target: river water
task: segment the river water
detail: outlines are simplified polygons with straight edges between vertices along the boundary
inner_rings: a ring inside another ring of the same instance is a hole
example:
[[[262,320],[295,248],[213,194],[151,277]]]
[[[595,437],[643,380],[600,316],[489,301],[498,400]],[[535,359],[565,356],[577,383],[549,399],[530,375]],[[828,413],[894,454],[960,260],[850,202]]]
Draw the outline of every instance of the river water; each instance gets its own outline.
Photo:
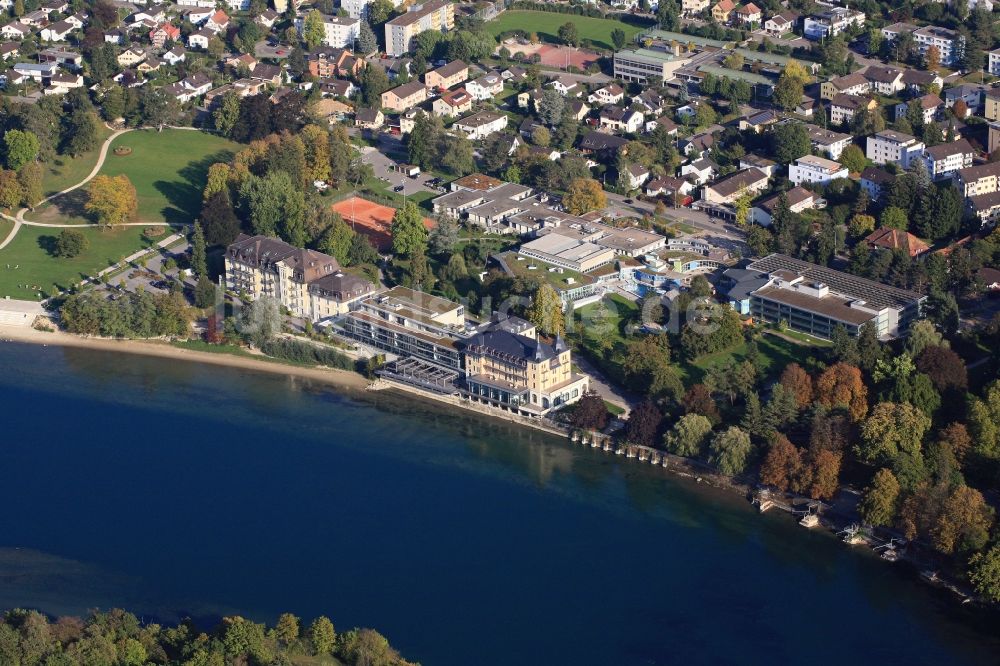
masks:
[[[271,622],[284,610],[306,617],[328,614],[339,628],[376,627],[409,658],[429,665],[585,664],[589,665],[853,663],[996,664],[1000,650],[995,621],[959,607],[944,593],[916,583],[914,573],[851,550],[828,535],[799,528],[787,516],[759,515],[743,502],[651,468],[537,433],[384,393],[350,395],[300,379],[233,369],[75,349],[0,344],[0,494],[0,607],[31,606],[59,615],[121,605],[148,619],[171,621],[187,615],[207,622],[232,612]]]

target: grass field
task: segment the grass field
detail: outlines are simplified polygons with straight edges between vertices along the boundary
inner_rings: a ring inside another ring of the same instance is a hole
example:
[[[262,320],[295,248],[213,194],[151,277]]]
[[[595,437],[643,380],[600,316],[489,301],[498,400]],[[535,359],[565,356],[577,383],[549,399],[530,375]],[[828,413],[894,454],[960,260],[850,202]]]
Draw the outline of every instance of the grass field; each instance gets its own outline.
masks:
[[[213,135],[195,131],[167,129],[161,132],[153,130],[139,130],[119,136],[112,143],[100,174],[113,176],[121,174],[127,175],[136,189],[138,198],[137,222],[190,223],[200,212],[201,198],[208,168],[214,162],[229,162],[241,145]],[[83,209],[88,189],[84,187],[55,199],[51,203],[26,216],[29,220],[64,223],[83,223],[90,222]],[[115,155],[113,150],[118,147],[132,148],[132,153],[124,156]],[[78,179],[82,179],[92,167],[92,163]]]
[[[589,40],[598,48],[614,49],[611,37],[612,29],[619,28],[625,32],[627,42],[631,42],[642,29],[616,20],[537,11],[518,10],[504,12],[496,19],[485,24],[486,30],[495,37],[504,32],[516,30],[522,30],[529,34],[534,32],[545,42],[558,42],[558,28],[569,21],[575,24],[581,40]]]
[[[100,152],[100,147],[112,132],[104,124],[99,124],[97,130],[99,140],[98,147],[75,158],[67,156],[57,156],[55,160],[44,164],[45,169],[43,173],[43,188],[45,196],[50,196],[78,183],[88,176],[96,163]]]
[[[770,335],[762,335],[757,340],[758,354],[756,365],[761,377],[777,376],[789,363],[803,364],[806,358],[817,353],[816,349]],[[679,365],[685,378],[685,384],[701,382],[706,372],[711,368],[727,364],[732,361],[741,362],[747,358],[747,348],[745,343],[733,349],[705,356],[692,363],[682,361]]]
[[[0,298],[8,296],[15,299],[39,300],[95,274],[136,251],[151,244],[142,235],[143,227],[127,227],[116,230],[102,230],[94,226],[83,230],[90,242],[89,248],[79,256],[72,258],[59,258],[52,256],[49,249],[60,229],[22,226],[12,243],[0,252]]]

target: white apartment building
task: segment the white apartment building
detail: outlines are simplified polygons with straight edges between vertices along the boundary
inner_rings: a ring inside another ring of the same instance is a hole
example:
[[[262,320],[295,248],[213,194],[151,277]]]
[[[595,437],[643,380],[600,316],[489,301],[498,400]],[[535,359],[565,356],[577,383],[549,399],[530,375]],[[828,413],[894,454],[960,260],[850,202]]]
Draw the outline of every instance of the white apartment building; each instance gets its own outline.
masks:
[[[974,151],[972,147],[965,138],[954,142],[925,148],[923,155],[928,171],[933,179],[938,179],[950,176],[961,169],[972,166]]]
[[[848,170],[838,162],[817,156],[808,155],[798,159],[789,166],[789,181],[797,185],[804,183],[815,183],[824,185],[838,178],[848,178]]]
[[[347,17],[323,15],[324,35],[322,45],[334,48],[346,48],[353,49],[356,40],[360,34],[360,19]],[[295,23],[301,36],[304,28],[304,19],[298,18]]]
[[[1000,48],[992,51],[988,52],[987,72],[994,76],[1000,76]]]
[[[454,5],[448,0],[430,0],[422,4],[411,5],[407,12],[385,23],[386,54],[391,57],[398,57],[410,51],[412,41],[418,34],[430,30],[448,31],[454,27]]]
[[[877,164],[898,163],[903,169],[908,169],[913,159],[921,156],[925,147],[924,143],[910,135],[892,130],[884,130],[867,138],[866,157]]]
[[[367,18],[368,7],[372,0],[341,0],[340,7],[346,11],[351,18],[360,19]],[[402,0],[391,0],[394,7],[398,7],[402,4]]]
[[[817,40],[837,35],[846,30],[852,25],[862,27],[865,23],[865,14],[859,11],[840,7],[836,7],[827,11],[804,18],[803,33],[806,38]]]
[[[993,162],[960,169],[955,175],[955,184],[964,197],[971,197],[994,193],[1000,191],[1000,162]]]
[[[936,46],[939,52],[941,64],[948,66],[953,65],[961,53],[964,43],[964,38],[954,30],[936,26],[927,26],[913,31],[914,40],[921,55],[925,55],[930,46]]]

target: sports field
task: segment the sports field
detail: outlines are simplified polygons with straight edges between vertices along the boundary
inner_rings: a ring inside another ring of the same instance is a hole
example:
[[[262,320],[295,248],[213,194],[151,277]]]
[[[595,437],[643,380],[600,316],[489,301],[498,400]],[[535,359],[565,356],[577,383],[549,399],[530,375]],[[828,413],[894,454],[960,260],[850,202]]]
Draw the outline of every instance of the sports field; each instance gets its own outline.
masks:
[[[333,204],[332,209],[336,212],[359,233],[366,234],[378,250],[383,252],[391,249],[392,243],[391,231],[392,221],[396,209],[376,203],[360,197],[350,197],[346,199]],[[424,224],[427,229],[431,229],[435,224],[433,220],[425,217]]]
[[[527,34],[536,33],[543,41],[558,42],[558,28],[568,22],[575,23],[581,41],[589,41],[597,48],[614,49],[611,37],[612,30],[619,28],[624,31],[627,43],[632,41],[642,28],[616,20],[547,12],[524,10],[504,11],[498,18],[485,24],[486,30],[495,37],[504,32],[518,30],[523,31]]]

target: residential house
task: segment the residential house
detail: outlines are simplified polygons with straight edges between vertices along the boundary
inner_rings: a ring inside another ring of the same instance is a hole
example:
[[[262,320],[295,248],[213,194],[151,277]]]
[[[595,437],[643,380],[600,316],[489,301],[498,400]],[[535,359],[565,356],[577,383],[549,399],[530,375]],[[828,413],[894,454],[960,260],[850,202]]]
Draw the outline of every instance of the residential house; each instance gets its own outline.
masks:
[[[904,85],[904,89],[915,95],[926,93],[933,85],[939,91],[943,85],[943,78],[936,72],[911,69],[904,69],[902,81]]]
[[[427,90],[424,84],[419,81],[411,81],[381,94],[381,100],[382,107],[399,112],[404,111],[423,102],[427,99]]]
[[[826,11],[806,17],[803,24],[803,35],[809,39],[818,40],[834,36],[843,32],[852,26],[862,27],[866,21],[864,12],[843,7],[834,7]]]
[[[904,71],[894,67],[884,66],[870,66],[864,71],[863,76],[869,81],[876,92],[882,95],[891,96],[904,89],[905,85],[903,78]]]
[[[758,134],[766,130],[769,126],[774,124],[778,121],[779,117],[775,110],[768,109],[763,111],[756,112],[739,120],[738,128],[742,132],[750,131],[756,134]]]
[[[158,26],[149,32],[149,39],[155,48],[163,48],[166,42],[171,41],[175,41],[179,39],[181,35],[180,29],[169,23],[163,23]]]
[[[785,192],[771,195],[755,203],[750,210],[749,221],[754,224],[766,227],[771,225],[774,213],[783,195],[789,211],[795,213],[801,213],[806,210],[814,208],[822,201],[816,194],[809,190],[800,186],[796,186]]]
[[[464,132],[469,139],[474,140],[482,139],[491,134],[501,131],[507,127],[509,117],[505,114],[488,111],[481,111],[454,122],[454,128],[459,131]]]
[[[433,115],[441,117],[452,117],[460,115],[471,110],[474,100],[464,87],[460,87],[454,90],[446,90],[439,98],[435,99],[432,105],[432,111]]]
[[[877,164],[895,163],[908,170],[914,158],[921,158],[925,147],[924,143],[918,140],[913,136],[893,130],[883,130],[867,138],[866,157]]]
[[[274,25],[280,16],[278,13],[273,10],[267,9],[256,17],[256,21],[266,28],[271,29]]]
[[[706,157],[704,157],[681,166],[680,172],[682,177],[692,180],[697,185],[703,185],[715,179],[720,170],[718,165],[712,160]]]
[[[924,148],[923,159],[932,178],[937,179],[948,177],[960,170],[972,166],[974,151],[967,139],[961,139],[951,143],[947,143]]]
[[[170,50],[164,53],[162,57],[163,61],[172,66],[176,65],[179,62],[184,62],[186,55],[186,53],[183,47],[178,45],[174,47]]]
[[[990,89],[982,85],[968,84],[961,84],[952,87],[944,91],[944,98],[945,108],[952,108],[958,100],[962,100],[967,108],[967,115],[978,113],[982,106],[983,94]]]
[[[676,203],[684,205],[690,202],[690,196],[696,186],[688,179],[676,177],[663,177],[647,181],[644,188],[646,196],[657,197],[663,196],[668,200],[672,200]]]
[[[384,124],[385,118],[381,109],[363,107],[356,110],[355,118],[355,126],[367,129],[378,129]]]
[[[599,117],[599,124],[602,130],[613,132],[636,133],[642,128],[643,120],[643,115],[640,111],[630,108],[624,108],[616,106],[611,106],[601,110]]]
[[[865,95],[872,90],[872,83],[862,73],[856,72],[850,74],[825,81],[820,84],[820,99],[831,100],[838,94]]]
[[[580,86],[575,79],[565,76],[561,76],[550,81],[546,86],[553,88],[564,97],[571,96],[575,97],[580,95]]]
[[[206,29],[200,29],[200,30],[190,33],[187,40],[187,48],[198,49],[203,51],[208,49],[210,40],[216,35],[211,31]]]
[[[8,42],[0,44],[0,60],[14,60],[20,57],[20,44],[16,42]]]
[[[465,88],[470,95],[476,100],[483,101],[492,99],[499,95],[503,92],[504,83],[502,78],[498,73],[492,72],[483,75],[473,80],[466,83]]]
[[[592,104],[597,104],[601,106],[616,105],[620,103],[624,97],[625,91],[621,86],[615,83],[611,83],[596,90],[588,96],[587,101]]]
[[[769,178],[775,176],[778,170],[778,163],[772,160],[753,153],[749,153],[740,158],[739,165],[739,169],[757,168],[766,174]]]
[[[717,23],[724,24],[728,22],[731,14],[736,8],[735,3],[731,0],[721,0],[713,6],[711,10],[712,19]]]
[[[277,65],[273,65],[265,63],[259,62],[251,69],[250,78],[255,80],[262,81],[272,86],[276,87],[281,84],[281,67]]]
[[[871,98],[839,93],[831,100],[830,107],[830,122],[835,125],[849,123],[854,119],[855,115],[863,110],[874,111],[877,107],[877,101]]]
[[[28,36],[32,33],[32,27],[20,21],[15,21],[0,28],[0,34],[5,38],[19,41],[23,41]]]
[[[433,89],[446,90],[451,88],[464,82],[468,79],[468,65],[460,60],[454,60],[438,68],[424,74],[424,82],[426,86]]]
[[[875,167],[867,167],[861,172],[860,182],[861,186],[868,194],[872,201],[879,201],[884,193],[887,192],[895,181],[896,177],[883,169]]]
[[[678,146],[679,152],[686,156],[696,158],[702,156],[711,149],[715,142],[715,138],[713,134],[707,131],[692,135],[678,142]]]
[[[894,108],[896,121],[908,114],[910,104],[915,104],[919,110],[924,124],[932,122],[937,115],[944,107],[944,103],[938,95],[934,94],[925,94],[906,103],[899,103]]]
[[[783,12],[772,16],[764,22],[764,30],[767,35],[774,38],[779,38],[786,34],[794,32],[794,29],[799,19],[799,15],[793,12]]]
[[[224,31],[227,29],[230,23],[230,18],[223,10],[219,9],[210,16],[205,23],[204,27],[212,32],[217,33]]]
[[[578,143],[579,149],[586,155],[591,155],[599,157],[610,158],[624,145],[628,143],[628,139],[620,136],[599,131],[594,130],[586,133],[580,139]]]
[[[41,29],[39,33],[41,40],[49,42],[60,41],[66,41],[69,35],[75,28],[72,24],[66,21],[59,21],[50,24]]]
[[[625,168],[619,175],[620,180],[627,186],[626,189],[630,191],[640,188],[650,177],[649,170],[644,166],[637,164],[628,164]]]
[[[671,119],[665,115],[661,115],[651,120],[647,120],[645,127],[646,132],[650,133],[656,130],[657,127],[663,127],[668,136],[676,137],[679,129],[678,125]]]
[[[145,50],[138,47],[132,47],[119,54],[116,59],[120,67],[126,68],[134,66],[147,58],[147,54]]]
[[[311,75],[322,78],[333,77],[349,78],[358,76],[365,66],[365,61],[361,58],[355,56],[350,50],[325,47],[320,47],[307,55],[307,64]]]
[[[767,188],[768,176],[756,168],[752,168],[734,173],[704,187],[702,193],[702,200],[716,204],[725,204],[732,203],[745,194],[753,195]]]
[[[683,16],[688,17],[699,15],[707,9],[710,4],[710,0],[682,0],[681,8]]]
[[[742,25],[751,27],[759,25],[763,19],[762,10],[751,1],[736,8],[735,13],[738,23]]]
[[[181,18],[186,20],[194,26],[199,26],[209,20],[217,10],[213,6],[212,8],[202,7],[198,7],[186,8],[180,12]]]
[[[583,100],[579,99],[571,98],[566,103],[564,107],[564,112],[577,121],[582,121],[589,113],[591,109]]]
[[[811,145],[814,151],[825,154],[832,159],[837,160],[841,153],[854,140],[851,135],[822,128],[807,123],[806,128],[810,138]]]
[[[928,251],[931,246],[909,232],[891,228],[881,227],[870,234],[863,240],[872,250],[887,250],[892,251],[901,250],[905,252],[912,258],[916,257]]]
[[[847,178],[849,174],[847,169],[838,162],[825,158],[812,155],[806,155],[795,160],[789,167],[789,181],[799,186],[804,183],[826,185],[837,178]]]

